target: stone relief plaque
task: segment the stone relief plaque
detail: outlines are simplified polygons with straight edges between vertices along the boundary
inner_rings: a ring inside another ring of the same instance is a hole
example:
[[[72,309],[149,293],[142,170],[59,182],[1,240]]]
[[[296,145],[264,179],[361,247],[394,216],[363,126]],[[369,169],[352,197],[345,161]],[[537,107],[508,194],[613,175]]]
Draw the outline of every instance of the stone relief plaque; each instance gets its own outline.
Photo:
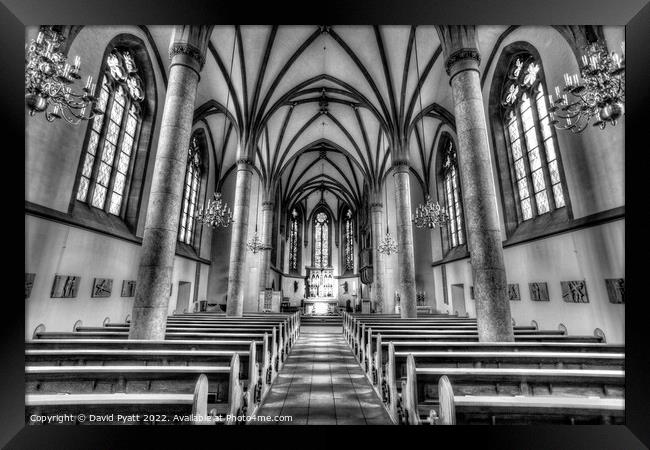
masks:
[[[121,297],[132,297],[135,295],[136,281],[134,280],[123,280],[121,292]]]
[[[519,285],[519,284],[514,283],[516,284],[508,284],[507,288],[508,290],[508,297],[510,301],[520,301],[521,299]]]
[[[610,303],[619,304],[625,304],[625,290],[624,285],[625,281],[622,277],[618,279],[605,279],[608,295]]]
[[[25,273],[25,299],[29,298],[31,294],[31,292],[35,278],[36,273]]]
[[[575,281],[561,281],[562,292],[562,296],[565,302],[576,303],[588,303],[589,301],[587,293],[586,284],[585,280],[579,280]]]
[[[529,283],[530,296],[532,301],[549,301],[548,287],[546,282],[535,282],[533,283]]]
[[[94,278],[93,287],[91,297],[97,298],[98,297],[110,297],[112,290],[113,279]]]
[[[60,275],[55,275],[53,284],[51,292],[51,298],[73,298],[77,296],[77,293],[80,282],[80,277],[76,276]]]

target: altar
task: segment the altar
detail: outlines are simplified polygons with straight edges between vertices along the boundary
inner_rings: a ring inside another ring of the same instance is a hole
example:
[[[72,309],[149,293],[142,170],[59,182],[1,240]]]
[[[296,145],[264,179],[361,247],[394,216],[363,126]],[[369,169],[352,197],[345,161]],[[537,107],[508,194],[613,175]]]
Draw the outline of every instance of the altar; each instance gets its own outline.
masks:
[[[338,300],[334,293],[334,279],[333,268],[311,267],[307,267],[307,281],[308,283],[307,296],[304,300],[304,309],[303,313],[307,315],[319,315],[338,314]]]
[[[328,298],[309,298],[305,299],[304,304],[304,315],[333,315],[338,314],[338,300],[332,296]]]

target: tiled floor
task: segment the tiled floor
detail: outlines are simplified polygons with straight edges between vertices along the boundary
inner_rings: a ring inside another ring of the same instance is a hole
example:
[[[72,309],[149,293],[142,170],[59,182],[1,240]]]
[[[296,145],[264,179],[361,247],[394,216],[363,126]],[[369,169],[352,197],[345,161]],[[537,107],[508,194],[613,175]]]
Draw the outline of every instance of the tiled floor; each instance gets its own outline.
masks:
[[[341,333],[341,328],[324,326],[312,327],[301,327],[300,336],[257,414],[274,416],[279,415],[292,415],[294,420],[287,422],[274,422],[280,424],[329,424],[333,425],[358,424],[390,425],[391,421],[382,404],[363,373]]]

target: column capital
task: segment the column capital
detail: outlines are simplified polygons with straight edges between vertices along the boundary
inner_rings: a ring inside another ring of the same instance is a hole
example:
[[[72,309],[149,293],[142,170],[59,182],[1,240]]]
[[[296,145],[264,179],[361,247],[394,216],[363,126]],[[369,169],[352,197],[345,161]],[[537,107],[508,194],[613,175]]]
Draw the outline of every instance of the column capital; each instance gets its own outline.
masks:
[[[274,204],[274,202],[272,201],[263,201],[262,204],[262,210],[273,210]]]
[[[169,56],[172,66],[178,64],[187,66],[199,73],[205,62],[205,57],[209,41],[213,26],[179,25],[174,28],[170,43],[169,52]]]
[[[392,167],[394,174],[397,173],[407,172],[408,173],[410,165],[408,161],[409,160],[401,159],[400,160],[396,160],[392,162]]]
[[[236,164],[238,166],[253,166],[254,164],[252,160],[246,158],[242,158],[238,160],[237,159]]]
[[[383,203],[379,202],[374,202],[370,204],[370,206],[372,209],[377,208],[383,208]]]
[[[466,64],[457,64],[464,61],[469,61],[474,70],[478,70],[478,65],[480,62],[480,53],[478,49],[477,34],[476,27],[472,25],[454,25],[452,26],[436,26],[445,59],[445,68],[448,75],[452,76],[462,70],[467,70]]]

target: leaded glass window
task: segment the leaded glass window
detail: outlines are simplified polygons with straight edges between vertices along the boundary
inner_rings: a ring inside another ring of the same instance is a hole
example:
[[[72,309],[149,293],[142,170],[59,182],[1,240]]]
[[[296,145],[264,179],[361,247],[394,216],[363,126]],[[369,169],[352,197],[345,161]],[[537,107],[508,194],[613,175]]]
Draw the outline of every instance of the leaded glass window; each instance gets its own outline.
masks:
[[[298,260],[299,244],[300,240],[299,235],[299,214],[294,208],[291,212],[290,224],[289,229],[289,270],[292,272],[298,272]]]
[[[327,214],[323,212],[319,212],[314,219],[314,230],[313,234],[314,238],[314,257],[313,266],[319,268],[324,268],[329,266],[329,218]]]
[[[557,142],[554,130],[550,123],[548,111],[548,100],[541,74],[541,66],[533,56],[527,53],[521,53],[514,56],[508,70],[508,75],[503,90],[502,105],[504,109],[505,135],[509,150],[520,221],[525,221],[565,206],[565,201],[562,175],[557,155]]]
[[[198,194],[200,186],[201,168],[201,159],[200,144],[198,134],[194,133],[190,141],[183,194],[183,200],[181,212],[179,231],[179,240],[193,246],[193,237],[195,226],[195,219],[197,212],[197,208]]]
[[[353,229],[354,231],[352,216],[352,212],[349,208],[345,214],[344,223],[344,251],[345,271],[354,271],[354,240]]]
[[[107,57],[105,72],[100,76],[101,80],[96,94],[98,99],[96,107],[105,114],[97,115],[91,122],[86,146],[82,160],[82,165],[77,186],[76,199],[115,215],[121,215],[125,194],[132,165],[133,151],[137,144],[142,114],[141,103],[144,98],[144,86],[138,74],[138,69],[131,53],[128,49],[115,48]]]
[[[449,248],[453,248],[465,243],[464,231],[464,225],[461,198],[460,194],[457,158],[456,149],[452,140],[448,139],[444,141],[442,149],[442,161],[441,176],[443,181],[444,195],[444,201],[449,219],[447,223],[447,229],[449,241]]]

